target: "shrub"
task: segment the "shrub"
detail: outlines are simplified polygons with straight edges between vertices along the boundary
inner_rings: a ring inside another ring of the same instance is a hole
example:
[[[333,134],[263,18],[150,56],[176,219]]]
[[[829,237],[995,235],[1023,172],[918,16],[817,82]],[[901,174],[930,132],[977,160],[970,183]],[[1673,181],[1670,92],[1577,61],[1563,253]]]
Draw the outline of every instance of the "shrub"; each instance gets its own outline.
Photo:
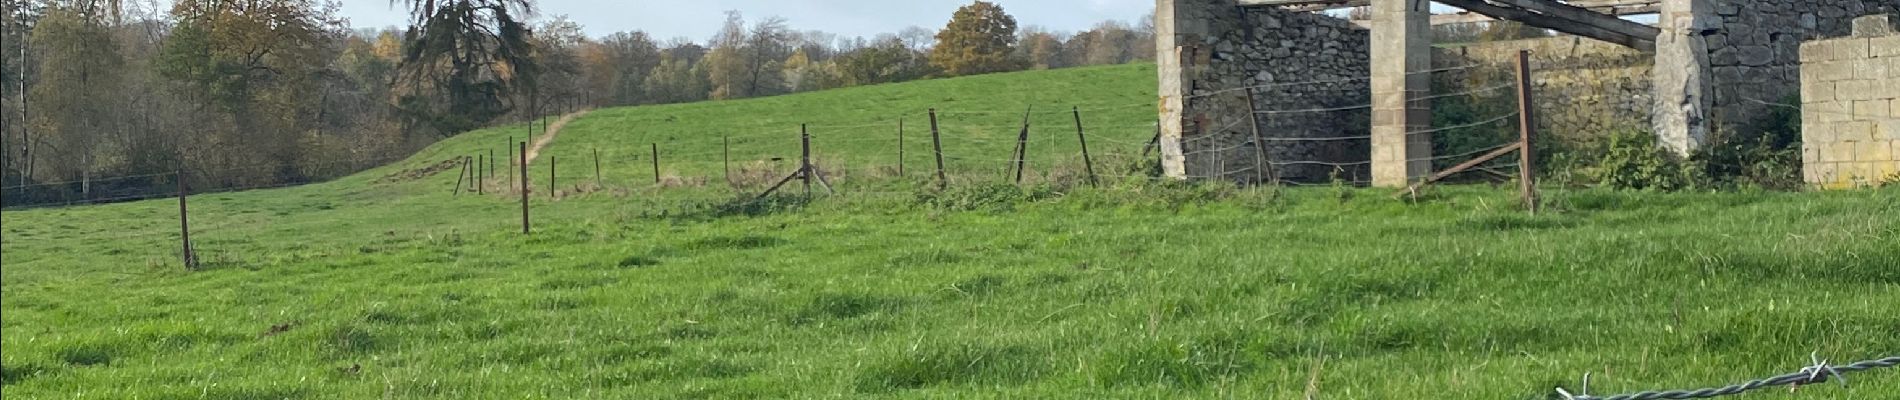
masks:
[[[1705,147],[1691,158],[1714,183],[1725,186],[1757,187],[1780,190],[1795,190],[1802,187],[1800,144],[1802,120],[1798,111],[1799,98],[1787,98],[1778,105],[1769,107],[1767,112],[1739,129],[1718,131],[1714,133]]]
[[[1600,185],[1618,189],[1651,190],[1682,190],[1698,187],[1701,180],[1701,173],[1694,165],[1658,145],[1652,133],[1635,130],[1626,130],[1611,134],[1597,165],[1589,171],[1590,178]]]

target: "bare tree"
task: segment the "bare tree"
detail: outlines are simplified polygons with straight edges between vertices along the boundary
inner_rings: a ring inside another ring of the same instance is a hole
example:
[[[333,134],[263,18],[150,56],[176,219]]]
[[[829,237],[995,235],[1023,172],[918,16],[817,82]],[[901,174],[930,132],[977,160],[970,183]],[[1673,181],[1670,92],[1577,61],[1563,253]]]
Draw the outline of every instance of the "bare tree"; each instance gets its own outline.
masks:
[[[789,43],[793,36],[784,18],[777,17],[769,17],[754,24],[747,34],[746,55],[748,93],[754,96],[767,96],[783,93],[785,89],[780,68],[782,61],[789,57],[791,50]]]
[[[930,49],[936,43],[935,32],[929,29],[918,26],[910,26],[901,30],[897,33],[897,37],[903,41],[904,45],[914,52],[928,53]]]

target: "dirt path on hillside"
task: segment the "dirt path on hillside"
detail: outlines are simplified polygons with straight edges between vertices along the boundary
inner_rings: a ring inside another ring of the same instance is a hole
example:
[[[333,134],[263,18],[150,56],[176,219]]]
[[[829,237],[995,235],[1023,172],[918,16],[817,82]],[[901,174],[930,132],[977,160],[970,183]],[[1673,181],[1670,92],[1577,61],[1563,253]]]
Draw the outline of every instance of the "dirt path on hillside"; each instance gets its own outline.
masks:
[[[592,110],[581,110],[576,112],[567,114],[552,122],[547,126],[546,131],[528,148],[525,158],[530,165],[538,156],[541,150],[557,138],[566,124],[590,112]]]

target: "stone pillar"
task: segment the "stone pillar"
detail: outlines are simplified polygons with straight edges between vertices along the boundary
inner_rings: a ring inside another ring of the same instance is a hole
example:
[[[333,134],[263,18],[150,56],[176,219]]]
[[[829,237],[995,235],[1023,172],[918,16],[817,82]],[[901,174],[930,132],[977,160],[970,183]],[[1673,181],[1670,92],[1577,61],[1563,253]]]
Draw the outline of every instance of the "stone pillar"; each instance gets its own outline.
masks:
[[[1203,0],[1156,0],[1155,18],[1157,66],[1159,82],[1160,110],[1160,138],[1159,143],[1164,176],[1176,179],[1186,179],[1185,159],[1181,141],[1186,126],[1188,97],[1192,95],[1193,85],[1197,76],[1195,63],[1208,30],[1206,18],[1195,10]]]
[[[1431,135],[1417,132],[1429,130],[1431,117],[1429,102],[1420,98],[1430,95],[1431,36],[1429,0],[1372,0],[1371,59],[1372,124],[1371,153],[1373,185],[1384,187],[1402,187],[1431,173]]]
[[[1660,34],[1656,41],[1656,59],[1652,75],[1655,90],[1652,118],[1653,129],[1661,145],[1678,154],[1687,156],[1701,146],[1706,139],[1710,130],[1709,113],[1713,106],[1712,70],[1709,58],[1710,49],[1704,35],[1711,32],[1718,23],[1711,0],[1662,0],[1659,21]]]

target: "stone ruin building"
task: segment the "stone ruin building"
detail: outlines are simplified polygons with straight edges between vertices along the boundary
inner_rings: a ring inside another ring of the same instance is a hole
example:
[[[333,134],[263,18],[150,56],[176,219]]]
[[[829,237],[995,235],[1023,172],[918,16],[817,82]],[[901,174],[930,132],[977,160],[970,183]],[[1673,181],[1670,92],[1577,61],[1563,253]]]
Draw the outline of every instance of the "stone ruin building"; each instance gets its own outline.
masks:
[[[1402,186],[1432,173],[1433,153],[1433,78],[1458,80],[1456,65],[1509,65],[1520,48],[1533,52],[1536,125],[1541,136],[1584,135],[1611,129],[1632,128],[1654,131],[1662,145],[1683,155],[1700,147],[1714,130],[1733,128],[1802,91],[1801,43],[1851,35],[1856,17],[1900,11],[1899,0],[1436,0],[1439,11],[1462,9],[1463,13],[1434,15],[1431,0],[1155,0],[1163,172],[1170,177],[1253,182],[1272,178],[1301,183],[1360,178],[1376,186]],[[1558,37],[1509,42],[1434,46],[1432,25],[1504,19],[1561,33]],[[1370,7],[1370,20],[1354,21],[1324,11],[1353,7]]]

